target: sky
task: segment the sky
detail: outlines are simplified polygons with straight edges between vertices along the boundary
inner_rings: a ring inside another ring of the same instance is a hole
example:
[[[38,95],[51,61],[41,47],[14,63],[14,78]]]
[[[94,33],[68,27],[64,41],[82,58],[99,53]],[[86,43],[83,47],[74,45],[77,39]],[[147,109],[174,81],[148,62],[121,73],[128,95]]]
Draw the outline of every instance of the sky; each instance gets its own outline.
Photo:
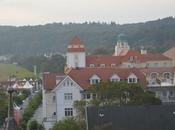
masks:
[[[146,22],[144,21],[154,20],[170,16],[175,16],[175,0],[0,0],[0,25],[13,25],[17,26],[30,25],[36,25],[57,22],[61,22],[65,23],[72,22],[81,23],[87,21],[105,22],[109,22],[113,21],[120,24],[129,23]]]

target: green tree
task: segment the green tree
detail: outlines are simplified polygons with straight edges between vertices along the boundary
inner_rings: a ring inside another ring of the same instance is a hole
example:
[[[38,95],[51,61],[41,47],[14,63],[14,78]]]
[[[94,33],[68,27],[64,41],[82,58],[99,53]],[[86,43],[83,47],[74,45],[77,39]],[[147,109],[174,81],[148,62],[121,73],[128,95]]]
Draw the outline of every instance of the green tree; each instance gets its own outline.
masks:
[[[77,121],[73,118],[67,118],[67,119],[60,121],[54,125],[55,126],[51,129],[54,130],[85,130],[85,129],[81,127]]]
[[[6,117],[7,117],[8,103],[8,97],[5,92],[4,92],[0,90],[0,128],[3,122],[4,122]]]
[[[106,105],[120,105],[118,106],[125,105],[156,105],[161,104],[161,101],[157,98],[155,96],[152,92],[147,91],[144,87],[139,84],[129,84],[125,82],[100,82],[100,83],[95,85],[89,89],[90,92],[95,93],[97,94],[97,98],[92,101],[93,104],[105,106]]]
[[[35,120],[31,121],[30,121],[28,126],[28,130],[44,130],[44,129],[41,124],[40,124]]]

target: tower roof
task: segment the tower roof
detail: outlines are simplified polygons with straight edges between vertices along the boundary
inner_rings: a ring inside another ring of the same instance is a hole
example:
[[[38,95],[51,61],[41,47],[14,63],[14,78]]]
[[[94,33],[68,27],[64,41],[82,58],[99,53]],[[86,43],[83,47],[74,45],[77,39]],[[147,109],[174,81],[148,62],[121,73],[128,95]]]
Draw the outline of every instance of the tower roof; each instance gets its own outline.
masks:
[[[70,42],[67,48],[67,52],[84,52],[85,50],[83,42],[82,42],[78,36],[75,36]]]
[[[79,36],[76,36],[71,40],[69,45],[83,45],[82,41],[81,41]]]

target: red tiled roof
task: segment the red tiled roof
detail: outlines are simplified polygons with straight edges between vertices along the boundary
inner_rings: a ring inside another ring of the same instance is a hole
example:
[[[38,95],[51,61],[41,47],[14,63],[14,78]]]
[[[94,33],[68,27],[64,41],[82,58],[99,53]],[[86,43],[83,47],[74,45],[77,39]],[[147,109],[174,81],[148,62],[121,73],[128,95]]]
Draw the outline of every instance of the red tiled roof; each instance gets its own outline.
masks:
[[[90,56],[86,56],[86,66],[88,66],[89,68],[90,64],[94,64],[96,66],[94,67],[99,67],[101,63],[102,64],[105,64],[105,67],[111,67],[111,64],[115,64],[116,66],[120,64],[121,64],[121,57],[117,56],[103,55],[88,55]]]
[[[171,60],[171,59],[161,54],[155,53],[157,54],[153,54],[149,53],[147,54],[143,54],[142,57],[143,57],[143,61],[151,61],[164,60]]]
[[[172,48],[163,53],[164,56],[166,56],[171,59],[175,59],[175,47]]]
[[[141,54],[139,54],[141,53],[135,50],[129,50],[126,55],[122,57],[122,61],[129,61],[129,57],[132,56],[137,57],[137,61],[138,60],[141,61],[142,61],[143,58]],[[136,60],[131,61],[133,62],[136,61]]]
[[[70,41],[69,45],[83,45],[83,44],[80,39],[80,37],[76,36]]]
[[[130,69],[108,68],[80,68],[78,69],[72,69],[69,73],[68,75],[75,81],[83,88],[85,89],[90,86],[90,82],[89,79],[94,75],[98,75],[102,81],[109,81],[111,77],[113,74],[117,74],[122,80],[126,80],[127,79],[129,75],[133,73],[134,74],[139,78],[139,82],[144,85],[146,84],[146,80],[144,74],[139,71],[139,69],[134,69],[136,68]]]
[[[43,83],[44,89],[49,90],[51,90],[55,88],[56,86],[56,76],[61,76],[65,74],[61,74],[55,73],[45,72],[43,75]]]

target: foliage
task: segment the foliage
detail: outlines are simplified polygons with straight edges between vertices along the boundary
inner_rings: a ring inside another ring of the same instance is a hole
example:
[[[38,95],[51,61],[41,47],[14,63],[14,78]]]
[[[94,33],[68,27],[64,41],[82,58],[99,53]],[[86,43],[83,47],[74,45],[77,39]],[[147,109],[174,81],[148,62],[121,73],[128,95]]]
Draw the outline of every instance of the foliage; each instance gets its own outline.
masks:
[[[84,108],[86,104],[86,101],[85,100],[82,100],[78,101],[74,101],[74,107],[76,111],[77,115],[77,119],[81,120],[84,119],[85,115],[85,111]]]
[[[93,130],[116,130],[116,129],[115,129],[112,127],[112,123],[106,123],[106,124],[99,125],[94,127]],[[118,129],[117,130],[118,130]]]
[[[34,69],[34,65],[35,66],[37,67],[37,71],[38,73],[43,72],[62,72],[64,69],[65,62],[65,58],[63,56],[56,54],[58,55],[54,55],[50,57],[40,56],[23,56],[19,55],[15,56],[12,58],[11,59],[12,64],[13,62],[17,62],[20,66],[22,66],[27,69],[31,71],[35,70]]]
[[[67,119],[60,121],[54,125],[54,126],[52,130],[85,130],[85,128],[82,128],[77,121],[73,118],[67,118]]]
[[[66,47],[71,38],[75,36],[75,35],[79,35],[86,45],[88,52],[92,51],[92,48],[96,46],[101,46],[108,49],[113,49],[115,44],[117,40],[117,36],[121,33],[125,34],[130,45],[139,49],[142,45],[146,48],[155,51],[164,51],[168,48],[174,46],[175,38],[175,19],[172,17],[167,17],[169,18],[160,19],[143,23],[118,25],[114,22],[109,23],[90,22],[86,22],[81,24],[77,23],[68,23],[70,24],[56,23],[43,25],[33,26],[24,26],[20,27],[8,26],[0,26],[0,54],[8,54],[31,55],[41,55],[47,52],[66,52]]]
[[[22,105],[23,101],[24,100],[31,94],[30,90],[24,89],[26,90],[23,90],[19,92],[17,92],[14,96],[13,94],[13,99],[16,104],[18,105]]]
[[[95,85],[92,87],[91,87],[89,91],[94,92],[96,92],[97,96],[97,98],[91,103],[95,103],[97,106],[100,105],[104,106],[107,105],[120,105],[118,106],[125,105],[156,105],[161,104],[161,102],[158,98],[157,99],[153,93],[145,90],[143,88],[140,84],[129,84],[125,82],[100,82],[100,83]]]
[[[43,125],[41,125],[35,120],[29,122],[28,130],[43,130],[45,129],[41,126]]]
[[[0,64],[0,80],[7,80],[9,77],[9,75],[14,75],[20,78],[30,77],[34,77],[33,76],[32,72],[30,72],[27,70],[23,68],[13,64]]]
[[[7,117],[8,103],[8,97],[5,92],[4,92],[0,90],[0,128],[3,122],[4,122],[6,117]]]
[[[35,111],[41,103],[42,99],[42,92],[41,91],[39,92],[35,95],[34,95],[28,105],[24,110],[22,117],[22,119],[20,121],[19,128],[22,130],[26,130],[27,126],[27,124],[30,119],[33,115]]]

